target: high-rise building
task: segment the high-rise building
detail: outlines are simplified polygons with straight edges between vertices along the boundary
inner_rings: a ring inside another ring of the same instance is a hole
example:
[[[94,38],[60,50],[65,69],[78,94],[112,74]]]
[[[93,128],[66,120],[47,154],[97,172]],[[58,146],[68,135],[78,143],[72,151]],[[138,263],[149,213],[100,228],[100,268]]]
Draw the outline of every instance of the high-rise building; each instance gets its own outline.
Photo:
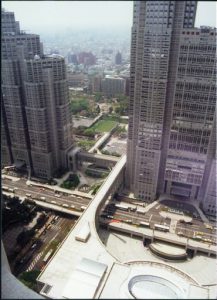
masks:
[[[194,28],[194,24],[197,5],[197,1],[135,1],[134,6],[131,47],[131,74],[129,112],[128,147],[127,152],[126,184],[134,193],[136,197],[152,202],[159,194],[166,193],[202,201],[206,201],[208,179],[213,168],[215,149],[215,120],[216,98],[216,30],[208,27]]]
[[[96,57],[90,52],[82,52],[78,54],[78,60],[79,64],[84,64],[86,66],[94,65],[96,62]]]
[[[120,65],[121,65],[122,61],[122,56],[120,52],[117,52],[116,56],[115,57],[115,64]]]
[[[41,43],[38,35],[32,34],[27,34],[19,30],[18,22],[15,21],[14,14],[3,10],[2,15],[2,123],[2,165],[13,164],[17,166],[25,165],[31,173],[31,175],[47,178],[51,178],[58,169],[67,167],[66,153],[72,146],[72,121],[69,106],[69,98],[65,64],[64,59],[58,55],[44,56]]]
[[[106,76],[101,82],[101,90],[104,95],[108,97],[113,97],[119,94],[125,94],[125,79],[121,78],[117,76],[106,75]]]

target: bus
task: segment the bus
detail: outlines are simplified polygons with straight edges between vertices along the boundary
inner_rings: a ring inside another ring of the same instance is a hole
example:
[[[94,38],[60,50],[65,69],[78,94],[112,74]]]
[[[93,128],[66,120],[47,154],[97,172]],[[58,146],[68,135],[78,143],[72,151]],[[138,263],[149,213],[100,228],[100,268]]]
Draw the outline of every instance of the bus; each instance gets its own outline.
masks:
[[[121,210],[128,211],[129,207],[129,206],[119,204],[115,204],[115,207]]]
[[[14,170],[15,168],[15,166],[6,166],[5,165],[4,170]]]
[[[158,224],[155,224],[154,227],[154,229],[161,231],[168,232],[169,230],[169,226],[162,225]]]
[[[2,187],[3,191],[9,191],[9,187],[5,186],[4,184]]]
[[[137,207],[136,212],[140,214],[145,214],[146,210],[145,209],[141,207]]]
[[[150,227],[150,223],[149,222],[145,222],[141,221],[140,224],[140,226],[146,227]]]

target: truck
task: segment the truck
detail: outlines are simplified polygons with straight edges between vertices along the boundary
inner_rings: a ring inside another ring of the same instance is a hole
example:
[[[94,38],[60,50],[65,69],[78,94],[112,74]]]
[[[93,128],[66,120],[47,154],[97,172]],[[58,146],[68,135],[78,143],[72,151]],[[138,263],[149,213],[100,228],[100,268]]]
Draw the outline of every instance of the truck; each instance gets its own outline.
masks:
[[[52,254],[53,250],[54,249],[50,249],[46,255],[45,256],[43,260],[44,263],[46,263]]]

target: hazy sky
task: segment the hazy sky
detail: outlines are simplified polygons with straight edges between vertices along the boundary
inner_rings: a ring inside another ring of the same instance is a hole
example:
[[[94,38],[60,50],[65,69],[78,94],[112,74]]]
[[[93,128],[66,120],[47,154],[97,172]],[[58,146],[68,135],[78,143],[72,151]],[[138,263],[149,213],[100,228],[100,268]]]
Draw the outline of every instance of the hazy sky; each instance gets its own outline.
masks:
[[[16,20],[20,22],[21,29],[36,33],[52,31],[59,29],[71,28],[76,30],[79,29],[106,28],[106,29],[123,28],[130,29],[132,23],[133,1],[2,1],[2,7],[15,13]],[[216,2],[204,1],[199,1],[198,5],[196,21],[196,26],[205,25],[216,27]]]

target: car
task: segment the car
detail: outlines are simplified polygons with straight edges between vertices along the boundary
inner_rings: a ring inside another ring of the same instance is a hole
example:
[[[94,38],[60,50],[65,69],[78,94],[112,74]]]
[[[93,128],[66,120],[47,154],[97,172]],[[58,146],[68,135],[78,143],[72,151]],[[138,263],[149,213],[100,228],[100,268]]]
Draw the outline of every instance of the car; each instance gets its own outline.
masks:
[[[207,228],[205,229],[209,229],[213,230],[213,226],[209,224],[204,223],[206,224],[203,225]]]
[[[37,245],[37,243],[34,243],[31,247],[31,249],[34,249]]]
[[[179,231],[177,234],[177,235],[182,236],[184,236],[183,232]]]
[[[26,261],[26,260],[25,256],[24,258],[23,258],[17,263],[22,264]]]

